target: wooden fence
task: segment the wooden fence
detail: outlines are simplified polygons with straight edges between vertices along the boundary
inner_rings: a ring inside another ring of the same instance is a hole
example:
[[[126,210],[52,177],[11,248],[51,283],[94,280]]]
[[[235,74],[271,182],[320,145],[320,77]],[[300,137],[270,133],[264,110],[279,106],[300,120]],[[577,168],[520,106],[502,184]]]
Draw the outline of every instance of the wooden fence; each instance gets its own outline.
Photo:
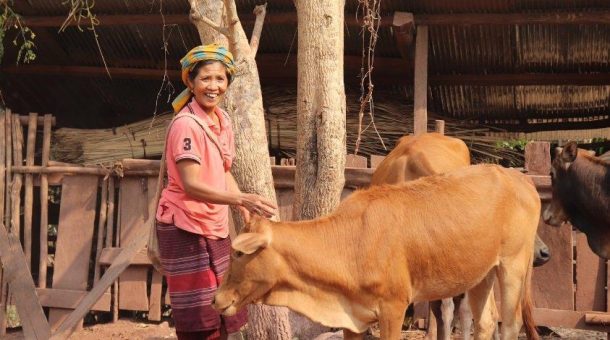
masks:
[[[3,267],[0,301],[0,333],[6,330],[6,308],[8,304],[17,304],[27,338],[46,338],[76,309],[80,309],[88,293],[98,287],[108,266],[121,256],[121,251],[146,232],[156,211],[152,203],[155,192],[159,161],[125,160],[111,170],[98,167],[80,167],[49,161],[51,116],[38,117],[35,113],[23,118],[9,113],[0,117],[0,140],[6,141],[0,153],[0,213],[6,229],[0,227],[0,257]],[[605,331],[610,331],[606,289],[608,278],[606,264],[591,252],[582,233],[573,233],[570,227],[554,228],[541,223],[538,231],[553,253],[549,263],[534,270],[535,317],[538,324]],[[111,312],[115,321],[120,310],[147,312],[149,320],[160,321],[162,306],[169,302],[163,293],[162,276],[152,268],[145,253],[143,249],[128,261],[129,265],[89,309],[93,311]],[[546,175],[551,162],[547,143],[528,144],[526,163],[527,172],[535,182],[543,201],[550,199],[550,178]],[[281,165],[272,167],[281,220],[291,220],[295,169],[293,160],[281,160]],[[373,169],[384,157],[374,155],[370,160],[349,154],[345,170],[346,182],[342,197],[349,195],[354,189],[368,185]],[[49,325],[44,326],[46,321],[38,306],[45,307]],[[72,329],[82,326],[82,321],[74,326],[61,325]],[[42,134],[37,131],[38,125],[42,125]],[[36,136],[41,136],[43,141],[36,142]],[[22,137],[25,125],[27,138]],[[58,207],[59,213],[49,213]],[[56,234],[49,226],[56,226]]]

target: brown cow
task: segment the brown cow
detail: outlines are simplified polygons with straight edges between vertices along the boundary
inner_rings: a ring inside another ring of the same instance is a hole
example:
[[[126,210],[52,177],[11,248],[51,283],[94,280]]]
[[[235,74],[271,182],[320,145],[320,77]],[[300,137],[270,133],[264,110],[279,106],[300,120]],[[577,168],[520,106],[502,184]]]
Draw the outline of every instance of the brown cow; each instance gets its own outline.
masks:
[[[558,153],[553,161],[551,172],[553,197],[550,205],[544,210],[543,217],[546,223],[557,226],[568,220],[578,229],[586,235],[590,248],[599,256],[605,259],[610,259],[610,162],[593,156],[584,150],[578,150],[576,142],[570,142]]]
[[[502,333],[505,339],[516,339],[523,321],[531,336],[537,336],[531,316],[530,287],[532,252],[540,211],[539,194],[523,174],[494,165],[477,165],[445,174],[426,177],[399,185],[385,185],[357,191],[345,199],[331,215],[308,221],[292,222],[276,222],[254,217],[232,244],[234,251],[229,270],[216,295],[213,307],[228,316],[252,302],[287,307],[329,327],[344,328],[345,339],[361,339],[367,328],[379,320],[382,339],[399,339],[406,307],[412,302],[436,300],[468,291],[475,320],[475,331],[479,339],[489,339],[495,327],[494,319],[481,313],[487,303],[497,273],[502,292]],[[522,307],[528,312],[522,321]]]
[[[396,146],[378,166],[372,176],[370,185],[396,184],[426,176],[447,172],[466,167],[470,165],[470,154],[467,146],[462,140],[436,133],[426,133],[415,136],[406,136],[401,138]],[[451,333],[451,318],[453,307],[452,299],[448,299],[441,304],[441,301],[433,301],[430,306],[437,322],[436,329],[429,329],[431,338],[450,339]],[[545,243],[537,235],[534,250],[534,266],[545,264],[550,258],[550,252]],[[463,309],[462,322],[462,327],[465,333],[470,329],[470,320],[469,311]],[[469,333],[464,334],[465,339],[469,338]],[[443,314],[450,318],[442,319]],[[445,313],[441,312],[441,307],[445,309]],[[455,300],[457,306],[460,299]],[[491,310],[485,312],[495,313]]]

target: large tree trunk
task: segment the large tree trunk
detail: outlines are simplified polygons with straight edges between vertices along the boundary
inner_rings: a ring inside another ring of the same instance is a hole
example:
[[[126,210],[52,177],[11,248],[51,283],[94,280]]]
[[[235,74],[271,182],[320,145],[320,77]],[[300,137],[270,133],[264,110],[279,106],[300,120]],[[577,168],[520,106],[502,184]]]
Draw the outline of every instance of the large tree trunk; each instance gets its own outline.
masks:
[[[346,146],[346,107],[343,70],[344,48],[344,0],[295,0],[298,18],[298,78],[297,101],[297,150],[294,205],[294,215],[297,220],[310,219],[328,214],[338,205],[344,184],[344,174]],[[324,331],[319,325],[291,316],[294,335],[304,339],[310,339]]]
[[[346,107],[343,69],[344,31],[344,0],[327,1],[321,0],[296,0],[298,20],[298,79],[297,102],[297,149],[294,212],[295,219],[310,219],[330,213],[338,205],[344,184],[344,174],[346,146]]]
[[[229,50],[233,53],[238,70],[237,75],[226,93],[224,105],[231,116],[235,133],[236,157],[232,172],[241,190],[245,192],[256,193],[266,197],[276,202],[276,199],[267,142],[260,84],[256,63],[250,49],[249,43],[237,16],[234,0],[192,0],[191,6],[196,3],[200,13],[206,13],[213,22],[220,23],[222,15],[226,14],[225,20],[228,24],[230,36],[228,40]],[[248,339],[291,339],[292,337],[287,308],[272,307],[261,305],[251,305],[249,309],[249,325],[247,331]],[[215,42],[223,43],[218,33],[200,21],[194,21],[202,39],[210,39],[210,41],[202,40],[204,44]],[[240,215],[234,212],[233,217],[237,230],[241,230],[242,223]]]

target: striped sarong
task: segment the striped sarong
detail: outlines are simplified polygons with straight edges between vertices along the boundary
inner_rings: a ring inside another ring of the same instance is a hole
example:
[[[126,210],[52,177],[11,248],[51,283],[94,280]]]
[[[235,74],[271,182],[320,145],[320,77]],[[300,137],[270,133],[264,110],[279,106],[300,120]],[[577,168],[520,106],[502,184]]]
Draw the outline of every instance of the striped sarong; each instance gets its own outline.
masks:
[[[175,327],[177,332],[190,332],[214,330],[220,330],[222,325],[228,333],[236,332],[247,323],[247,312],[245,307],[233,317],[220,316],[211,306],[216,290],[228,268],[231,248],[229,238],[214,240],[182,230],[174,225],[157,222],[156,228],[158,238],[161,262],[167,281]]]

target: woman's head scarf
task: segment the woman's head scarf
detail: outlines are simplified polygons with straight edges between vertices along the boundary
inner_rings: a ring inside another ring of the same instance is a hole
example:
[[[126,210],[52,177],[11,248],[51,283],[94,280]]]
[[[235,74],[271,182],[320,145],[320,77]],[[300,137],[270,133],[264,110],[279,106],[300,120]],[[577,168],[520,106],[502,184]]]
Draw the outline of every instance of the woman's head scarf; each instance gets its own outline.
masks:
[[[181,76],[183,82],[187,87],[187,88],[178,95],[172,103],[175,113],[179,112],[190,100],[193,95],[188,87],[188,78],[190,72],[197,63],[204,61],[213,60],[221,62],[226,67],[229,78],[229,83],[231,82],[236,70],[232,54],[224,47],[217,44],[210,44],[208,45],[201,45],[194,48],[187,53],[181,60],[182,71]]]

